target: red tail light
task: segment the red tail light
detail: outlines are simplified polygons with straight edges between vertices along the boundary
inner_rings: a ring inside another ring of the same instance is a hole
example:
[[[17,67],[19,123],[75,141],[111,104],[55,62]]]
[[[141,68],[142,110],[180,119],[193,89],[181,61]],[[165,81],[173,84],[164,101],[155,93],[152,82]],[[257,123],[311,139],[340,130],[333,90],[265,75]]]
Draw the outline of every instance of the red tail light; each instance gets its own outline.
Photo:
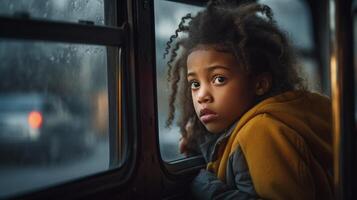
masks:
[[[31,128],[40,128],[42,124],[43,120],[42,115],[40,112],[36,111],[32,111],[31,113],[30,111],[28,118],[28,122]]]

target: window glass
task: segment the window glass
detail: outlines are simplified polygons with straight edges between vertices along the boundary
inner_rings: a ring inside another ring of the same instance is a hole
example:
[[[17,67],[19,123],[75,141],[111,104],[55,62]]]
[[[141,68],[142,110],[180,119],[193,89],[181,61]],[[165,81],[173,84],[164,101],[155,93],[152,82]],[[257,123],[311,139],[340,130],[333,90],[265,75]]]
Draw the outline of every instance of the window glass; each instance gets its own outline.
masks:
[[[283,30],[288,31],[288,35],[293,42],[294,46],[300,49],[304,49],[311,50],[314,45],[313,41],[312,34],[311,18],[309,10],[305,2],[301,0],[259,0],[259,3],[265,4],[269,6],[273,10],[274,16],[278,24]]]
[[[0,178],[0,198],[22,193],[64,182],[110,169],[109,163],[108,106],[107,61],[107,47],[103,46],[85,45],[0,39]]]
[[[164,160],[167,161],[178,159],[184,157],[179,152],[178,147],[178,143],[180,135],[178,126],[173,125],[171,129],[165,127],[165,122],[168,115],[168,97],[170,92],[167,81],[167,68],[166,64],[167,60],[163,59],[163,55],[165,51],[166,43],[170,37],[170,36],[174,34],[182,17],[189,13],[195,14],[201,9],[198,7],[185,4],[167,1],[155,0],[155,25],[156,47],[157,82],[158,108],[159,130],[159,134],[161,155]]]
[[[313,57],[313,52],[314,48],[312,23],[310,11],[305,1],[299,0],[260,0],[259,2],[267,5],[272,8],[277,23],[282,30],[286,31],[286,33],[293,45],[297,50],[299,66],[301,70],[300,72],[303,78],[305,79],[308,89],[315,91],[322,92],[322,87],[321,83],[322,75],[315,57]],[[327,68],[329,66],[323,66]]]
[[[0,0],[0,15],[7,16],[11,16],[37,18],[43,19],[64,21],[77,22],[80,20],[86,21],[90,21],[96,24],[100,25],[104,25],[104,0]]]

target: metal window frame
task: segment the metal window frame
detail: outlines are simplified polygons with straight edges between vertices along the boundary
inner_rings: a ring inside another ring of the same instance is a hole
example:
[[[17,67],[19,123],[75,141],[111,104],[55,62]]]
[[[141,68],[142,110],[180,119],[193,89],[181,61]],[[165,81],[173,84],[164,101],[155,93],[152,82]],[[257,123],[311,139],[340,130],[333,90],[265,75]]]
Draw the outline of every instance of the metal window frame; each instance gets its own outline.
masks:
[[[124,44],[124,28],[99,26],[82,24],[78,23],[66,23],[62,22],[50,21],[27,19],[21,19],[6,17],[0,17],[0,26],[2,29],[0,33],[0,37],[7,38],[21,39],[38,40],[48,41],[63,42],[74,43],[91,44],[100,45],[119,46]]]
[[[357,138],[355,130],[354,105],[354,83],[355,78],[353,60],[353,35],[352,0],[329,0],[330,20],[330,43],[331,47],[330,58],[331,84],[332,103],[333,139],[334,165],[334,187],[336,199],[356,199],[357,195],[355,188],[357,174],[356,169],[357,165],[356,150]]]
[[[36,41],[61,42],[81,44],[103,45],[108,46],[108,88],[109,110],[110,153],[111,159],[116,158],[110,164],[119,164],[118,168],[109,169],[101,173],[72,180],[70,179],[68,183],[60,183],[54,186],[28,191],[10,196],[11,198],[32,199],[49,199],[80,198],[95,195],[102,198],[106,193],[110,194],[124,183],[128,181],[132,174],[136,160],[134,148],[135,147],[136,127],[136,116],[131,114],[127,116],[128,113],[135,112],[136,105],[132,71],[132,67],[120,67],[123,66],[129,66],[130,63],[127,52],[132,48],[128,41],[129,33],[129,27],[126,22],[128,12],[131,8],[126,1],[108,0],[104,0],[105,4],[105,17],[112,26],[100,26],[88,24],[32,19],[26,19],[0,16],[0,38],[14,39]],[[127,99],[127,95],[132,95],[134,101],[130,103]],[[123,145],[125,143],[124,148],[118,148],[119,145]],[[123,99],[119,96],[122,91]],[[118,24],[123,24],[119,28]]]

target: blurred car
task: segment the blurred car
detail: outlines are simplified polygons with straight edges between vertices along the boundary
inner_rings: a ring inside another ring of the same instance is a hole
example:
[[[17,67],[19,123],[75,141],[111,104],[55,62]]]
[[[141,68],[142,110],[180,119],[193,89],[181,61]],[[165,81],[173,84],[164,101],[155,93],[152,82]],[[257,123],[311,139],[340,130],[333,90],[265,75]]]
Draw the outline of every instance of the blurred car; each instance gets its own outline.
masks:
[[[58,97],[54,95],[35,93],[17,93],[15,94],[0,94],[0,153],[5,153],[5,156],[13,155],[13,153],[19,153],[26,156],[31,159],[42,158],[51,162],[60,160],[66,157],[70,157],[76,153],[89,151],[92,148],[95,141],[95,135],[91,132],[86,119],[84,116],[76,116],[70,113],[63,101]]]

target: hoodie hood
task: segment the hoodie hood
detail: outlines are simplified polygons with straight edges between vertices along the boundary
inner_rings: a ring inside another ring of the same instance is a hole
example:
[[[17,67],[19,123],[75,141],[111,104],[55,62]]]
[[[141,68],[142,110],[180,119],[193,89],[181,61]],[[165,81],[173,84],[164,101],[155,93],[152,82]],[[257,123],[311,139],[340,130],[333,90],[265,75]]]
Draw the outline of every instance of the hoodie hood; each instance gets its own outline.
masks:
[[[332,199],[332,178],[331,174],[332,162],[331,108],[330,100],[324,96],[306,91],[289,91],[262,101],[245,113],[239,120],[217,161],[208,164],[207,169],[215,172],[220,180],[225,181],[227,164],[229,157],[234,153],[237,148],[241,149],[247,162],[254,186],[257,194],[265,199]]]
[[[235,131],[239,130],[241,128],[251,119],[258,115],[267,114],[280,121],[294,130],[305,139],[312,153],[319,153],[319,155],[314,158],[322,158],[317,160],[325,167],[331,166],[332,160],[332,142],[331,125],[332,121],[330,100],[325,96],[315,93],[304,91],[290,91],[264,100],[245,113],[239,121]]]

